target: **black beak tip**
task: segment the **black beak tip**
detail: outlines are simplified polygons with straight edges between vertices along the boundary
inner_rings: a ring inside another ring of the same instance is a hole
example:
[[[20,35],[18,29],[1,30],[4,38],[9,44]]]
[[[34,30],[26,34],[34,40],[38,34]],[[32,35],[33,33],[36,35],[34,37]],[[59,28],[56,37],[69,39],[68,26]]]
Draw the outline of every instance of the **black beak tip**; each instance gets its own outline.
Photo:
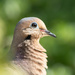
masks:
[[[57,38],[56,35],[53,37]]]
[[[54,38],[57,38],[56,35],[53,35]]]
[[[56,38],[56,35],[50,32],[50,34],[49,35],[55,38]]]

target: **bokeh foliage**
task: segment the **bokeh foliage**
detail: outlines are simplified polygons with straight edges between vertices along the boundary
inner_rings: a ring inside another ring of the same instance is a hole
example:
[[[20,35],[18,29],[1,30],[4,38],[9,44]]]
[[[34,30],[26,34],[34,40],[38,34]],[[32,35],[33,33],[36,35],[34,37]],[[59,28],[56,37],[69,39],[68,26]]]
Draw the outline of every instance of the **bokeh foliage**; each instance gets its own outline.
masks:
[[[11,43],[13,36],[14,30],[17,23],[21,18],[35,16],[33,17],[38,17],[44,21],[48,29],[49,30],[57,35],[57,37],[56,39],[52,37],[45,37],[40,40],[40,42],[47,51],[48,59],[48,65],[49,69],[47,70],[48,74],[49,75],[75,75],[75,0],[0,0],[0,61],[1,63],[5,62],[6,58],[5,58],[10,48]]]

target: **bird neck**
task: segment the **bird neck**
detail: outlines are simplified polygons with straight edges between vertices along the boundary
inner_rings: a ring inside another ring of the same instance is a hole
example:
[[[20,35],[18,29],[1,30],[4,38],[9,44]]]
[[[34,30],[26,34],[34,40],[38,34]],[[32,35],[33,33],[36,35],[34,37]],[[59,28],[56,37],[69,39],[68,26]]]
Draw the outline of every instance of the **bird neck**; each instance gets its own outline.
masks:
[[[45,71],[45,68],[47,68],[47,61],[46,58],[47,58],[47,55],[44,52],[46,52],[46,50],[39,44],[39,40],[25,40],[25,41],[18,45],[17,50],[16,50],[16,54],[15,54],[15,61],[17,63],[17,62],[20,62],[22,67],[23,66],[26,71],[29,73],[29,75],[46,75],[46,71]],[[24,66],[25,66],[25,67]]]

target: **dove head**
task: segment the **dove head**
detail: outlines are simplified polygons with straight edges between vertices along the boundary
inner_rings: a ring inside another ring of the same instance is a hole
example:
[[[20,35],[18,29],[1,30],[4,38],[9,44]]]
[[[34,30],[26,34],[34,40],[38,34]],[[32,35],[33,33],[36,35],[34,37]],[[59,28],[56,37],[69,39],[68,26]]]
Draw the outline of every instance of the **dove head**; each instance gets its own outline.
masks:
[[[55,35],[48,31],[43,21],[38,18],[34,17],[26,17],[28,18],[24,18],[20,20],[16,26],[14,34],[13,42],[14,41],[16,45],[20,43],[25,40],[39,40],[41,37],[50,35],[54,37],[57,37]]]
[[[44,22],[37,18],[33,17],[27,17],[29,18],[24,18],[19,21],[17,25],[15,30],[15,34],[19,36],[17,36],[17,39],[20,35],[21,39],[25,40],[26,39],[30,39],[28,40],[33,39],[37,39],[41,37],[42,37],[42,31],[40,30],[46,30],[47,29],[44,23]]]

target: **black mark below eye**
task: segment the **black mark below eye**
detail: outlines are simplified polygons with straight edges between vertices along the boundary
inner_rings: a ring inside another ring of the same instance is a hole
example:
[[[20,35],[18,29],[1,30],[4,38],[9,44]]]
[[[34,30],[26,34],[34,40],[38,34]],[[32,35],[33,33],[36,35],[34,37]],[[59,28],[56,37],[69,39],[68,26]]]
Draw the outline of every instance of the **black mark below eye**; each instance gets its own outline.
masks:
[[[29,35],[24,39],[27,40],[31,40],[31,35]]]

